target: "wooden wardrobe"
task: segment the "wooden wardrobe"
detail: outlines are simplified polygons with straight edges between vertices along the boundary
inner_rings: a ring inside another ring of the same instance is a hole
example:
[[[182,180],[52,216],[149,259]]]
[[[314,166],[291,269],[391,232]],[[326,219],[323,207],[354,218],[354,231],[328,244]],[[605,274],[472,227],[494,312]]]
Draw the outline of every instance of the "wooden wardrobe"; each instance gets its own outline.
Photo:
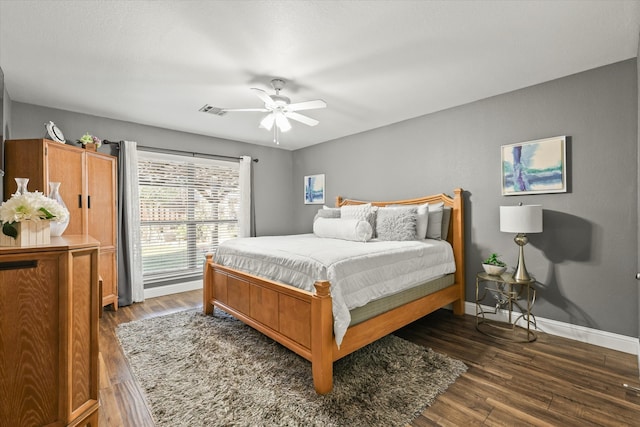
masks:
[[[88,234],[100,242],[99,272],[102,286],[102,306],[113,304],[114,310],[118,309],[117,250],[117,157],[45,139],[5,140],[5,155],[4,200],[7,200],[17,189],[14,178],[19,177],[29,178],[28,190],[49,193],[49,182],[61,182],[60,193],[70,213],[70,223],[63,235]]]
[[[56,426],[98,427],[99,391],[98,318],[99,314],[98,279],[97,271],[99,243],[88,235],[69,236],[52,237],[50,245],[19,247],[0,247],[0,425],[13,427]]]

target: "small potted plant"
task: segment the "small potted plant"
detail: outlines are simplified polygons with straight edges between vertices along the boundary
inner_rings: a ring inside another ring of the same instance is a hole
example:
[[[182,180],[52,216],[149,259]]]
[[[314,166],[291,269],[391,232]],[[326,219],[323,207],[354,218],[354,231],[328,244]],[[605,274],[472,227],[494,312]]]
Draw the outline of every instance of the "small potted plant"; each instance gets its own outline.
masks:
[[[488,258],[483,261],[483,267],[486,273],[493,275],[501,275],[506,269],[506,263],[505,263],[499,259],[499,255],[493,252]]]
[[[77,141],[82,144],[84,148],[89,150],[92,151],[97,151],[97,148],[100,147],[102,142],[98,137],[86,133]]]

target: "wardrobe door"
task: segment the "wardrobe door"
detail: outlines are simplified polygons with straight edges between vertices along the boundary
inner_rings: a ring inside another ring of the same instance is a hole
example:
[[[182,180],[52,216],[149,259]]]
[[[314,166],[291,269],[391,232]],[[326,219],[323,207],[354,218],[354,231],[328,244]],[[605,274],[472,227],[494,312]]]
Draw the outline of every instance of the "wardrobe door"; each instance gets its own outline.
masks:
[[[69,225],[63,234],[68,235],[87,234],[86,220],[86,211],[83,209],[87,202],[86,198],[84,195],[86,191],[84,187],[84,152],[80,150],[68,150],[63,144],[55,143],[49,143],[47,147],[46,156],[46,174],[48,178],[47,186],[49,182],[62,182],[59,191],[69,211],[70,217]],[[50,190],[46,187],[45,194]]]
[[[116,243],[116,221],[117,213],[116,206],[117,202],[116,197],[116,158],[111,156],[104,156],[89,152],[86,153],[87,169],[87,192],[88,234],[100,241],[102,247],[113,247]]]
[[[118,308],[116,243],[117,193],[116,187],[117,177],[117,159],[112,156],[107,156],[96,153],[86,152],[86,158],[87,194],[88,234],[101,242],[99,270],[102,281],[102,306],[113,304],[114,309]]]

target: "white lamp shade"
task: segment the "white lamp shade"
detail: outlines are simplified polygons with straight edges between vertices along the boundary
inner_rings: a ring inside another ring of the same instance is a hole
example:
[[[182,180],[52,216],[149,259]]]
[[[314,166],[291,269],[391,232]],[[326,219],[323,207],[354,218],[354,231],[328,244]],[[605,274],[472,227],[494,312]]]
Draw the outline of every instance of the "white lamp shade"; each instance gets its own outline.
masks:
[[[521,233],[538,233],[543,231],[543,222],[542,205],[521,205],[519,206],[500,206],[500,229],[502,232]]]

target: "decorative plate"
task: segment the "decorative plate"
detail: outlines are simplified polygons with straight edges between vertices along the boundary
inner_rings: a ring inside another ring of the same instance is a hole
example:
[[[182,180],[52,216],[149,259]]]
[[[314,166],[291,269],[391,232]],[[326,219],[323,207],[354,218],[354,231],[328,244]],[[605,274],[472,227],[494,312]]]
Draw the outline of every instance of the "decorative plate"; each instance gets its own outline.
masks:
[[[64,136],[62,132],[54,123],[54,122],[51,121],[47,123],[46,122],[45,126],[47,134],[45,136],[50,138],[52,140],[61,143],[66,143]]]

